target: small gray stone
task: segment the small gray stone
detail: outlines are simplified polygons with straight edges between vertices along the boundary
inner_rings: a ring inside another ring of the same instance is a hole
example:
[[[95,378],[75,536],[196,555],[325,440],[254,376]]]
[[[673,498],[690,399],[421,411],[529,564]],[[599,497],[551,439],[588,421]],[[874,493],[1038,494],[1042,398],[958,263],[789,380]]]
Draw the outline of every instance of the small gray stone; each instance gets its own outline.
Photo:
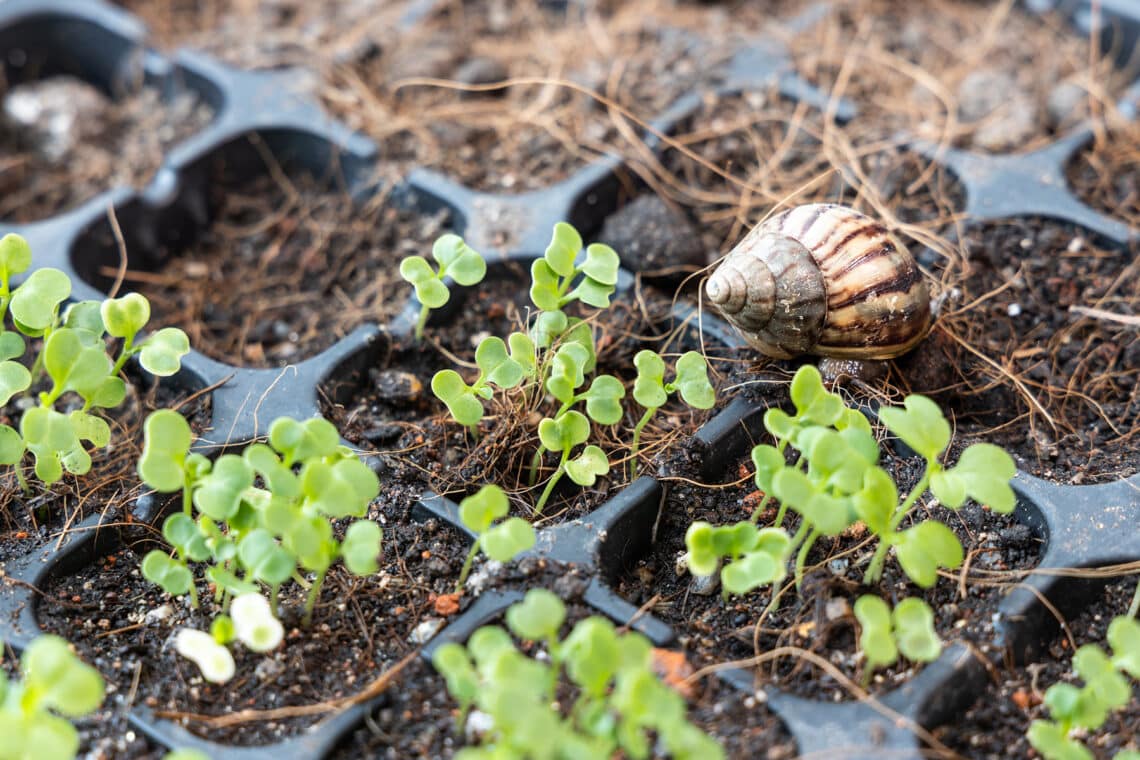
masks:
[[[424,644],[436,635],[443,626],[445,621],[440,618],[426,618],[414,629],[408,637],[409,642],[416,644]]]
[[[1086,90],[1075,82],[1066,81],[1058,84],[1051,90],[1047,100],[1047,112],[1051,123],[1054,127],[1073,124],[1088,116],[1088,100]]]
[[[9,91],[3,102],[4,115],[9,122],[18,127],[31,139],[34,149],[49,160],[59,161],[81,143],[91,140],[107,125],[110,100],[92,86],[71,77],[59,76],[19,86]]]
[[[957,91],[959,116],[963,121],[970,122],[981,120],[1000,108],[1012,99],[1021,95],[1021,91],[1013,77],[1006,72],[993,69],[980,69],[972,72],[965,77],[960,84]]]
[[[690,590],[692,593],[704,596],[710,596],[716,593],[720,587],[720,574],[717,572],[705,577],[694,576],[690,584]]]
[[[375,380],[375,389],[379,398],[391,404],[400,405],[415,403],[421,398],[423,391],[423,383],[413,374],[398,370],[385,370],[378,373]]]
[[[606,219],[598,240],[612,247],[620,255],[623,266],[633,271],[666,279],[679,281],[706,263],[706,251],[697,230],[683,213],[671,207],[662,199],[651,193],[640,196]]]
[[[973,142],[975,146],[994,152],[1010,150],[1025,142],[1037,130],[1038,116],[1037,109],[1033,101],[1023,95],[1018,95],[1003,105],[999,112],[981,124],[973,136]]]

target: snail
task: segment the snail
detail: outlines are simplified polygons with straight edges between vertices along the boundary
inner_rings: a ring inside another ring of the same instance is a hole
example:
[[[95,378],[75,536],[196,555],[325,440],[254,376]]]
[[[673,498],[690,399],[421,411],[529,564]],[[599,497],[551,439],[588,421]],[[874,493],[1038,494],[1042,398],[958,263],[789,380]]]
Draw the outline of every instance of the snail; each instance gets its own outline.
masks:
[[[805,353],[836,359],[871,360],[893,358],[907,352],[923,339],[931,326],[930,295],[916,263],[904,245],[879,221],[837,204],[808,204],[785,211],[754,228],[725,258],[705,284],[708,298],[753,348],[770,357],[785,359]]]

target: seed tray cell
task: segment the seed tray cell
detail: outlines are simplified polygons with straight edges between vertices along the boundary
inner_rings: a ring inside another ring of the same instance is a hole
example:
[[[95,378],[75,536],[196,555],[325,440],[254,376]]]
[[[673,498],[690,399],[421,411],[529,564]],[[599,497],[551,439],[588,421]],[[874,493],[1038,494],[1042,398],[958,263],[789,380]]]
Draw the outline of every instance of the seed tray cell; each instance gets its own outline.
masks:
[[[190,91],[216,111],[206,129],[171,149],[153,182],[141,189],[117,187],[64,214],[28,225],[0,225],[0,234],[15,230],[30,240],[38,266],[55,266],[72,275],[76,298],[101,297],[113,279],[106,271],[119,265],[119,249],[106,209],[113,208],[134,268],[153,271],[193,242],[211,221],[209,197],[219,162],[236,175],[257,173],[267,154],[284,170],[334,176],[348,197],[361,204],[384,193],[393,204],[417,214],[447,213],[450,227],[495,259],[525,263],[542,254],[554,221],[570,220],[589,238],[640,184],[618,156],[605,156],[545,190],[502,196],[466,188],[433,171],[417,168],[403,181],[383,179],[379,147],[330,119],[310,93],[313,74],[295,70],[242,71],[188,49],[169,56],[148,47],[143,28],[132,16],[107,4],[86,0],[10,0],[0,5],[0,46],[10,82],[64,74],[75,76],[108,93],[140,74],[169,97]],[[1140,560],[1140,475],[1097,486],[1062,486],[1019,472],[1017,518],[1044,543],[1038,569],[1000,602],[994,646],[1019,659],[1031,658],[1057,627],[1042,598],[1067,615],[1086,604],[1092,582],[1069,577],[1060,570]],[[743,669],[718,675],[745,696],[760,691],[794,737],[800,753],[855,758],[879,756],[886,750],[917,759],[925,732],[954,722],[985,688],[986,666],[962,645],[954,645],[904,685],[872,702],[829,704],[804,699],[767,684],[758,686]],[[222,363],[193,350],[176,380],[182,388],[211,389],[212,425],[198,447],[210,454],[251,441],[277,416],[307,417],[319,413],[321,390],[376,366],[390,340],[410,333],[417,305],[410,303],[386,324],[364,324],[319,354],[284,369],[254,369]],[[982,155],[911,140],[909,146],[953,174],[962,185],[969,222],[1040,215],[1074,224],[1130,252],[1138,234],[1125,223],[1088,207],[1069,190],[1064,167],[1092,137],[1091,127],[1080,127],[1041,150],[1019,155]],[[659,646],[675,643],[675,632],[651,614],[642,614],[613,590],[619,575],[650,551],[670,474],[665,470],[644,474],[589,514],[541,530],[531,560],[570,563],[591,578],[582,600],[603,614],[643,632]],[[21,561],[8,563],[0,589],[0,639],[19,649],[38,633],[36,587],[98,559],[117,546],[118,536],[97,513]],[[139,706],[129,718],[139,730],[164,747],[198,747],[212,756],[250,759],[327,757],[382,701],[376,697],[329,716],[310,729],[276,744],[240,747],[217,745]],[[717,91],[740,92],[774,83],[782,95],[823,110],[830,100],[796,74],[784,45],[760,37],[731,59]],[[759,431],[762,411],[782,398],[741,398],[730,401],[694,436],[706,474],[745,455]],[[443,641],[461,641],[520,597],[517,592],[490,590],[478,596],[423,649],[425,659]],[[426,491],[416,505],[415,519],[440,521],[462,531],[455,501]],[[699,92],[682,96],[653,122],[654,130],[666,135],[702,105]],[[706,337],[734,349],[743,344],[729,327],[706,312],[699,317]],[[1102,6],[1134,40],[1140,23],[1129,3],[1102,1]],[[135,520],[159,521],[167,504],[150,496],[138,501]],[[842,100],[832,112],[840,122],[859,118],[852,104]],[[692,320],[694,307],[681,301],[672,313],[677,321]],[[1127,94],[1121,108],[1134,117],[1135,88]],[[667,147],[651,134],[646,142],[659,156]],[[1081,26],[1083,3],[1065,8]],[[416,11],[401,22],[412,26],[429,11]],[[633,287],[633,273],[623,273],[622,289]]]

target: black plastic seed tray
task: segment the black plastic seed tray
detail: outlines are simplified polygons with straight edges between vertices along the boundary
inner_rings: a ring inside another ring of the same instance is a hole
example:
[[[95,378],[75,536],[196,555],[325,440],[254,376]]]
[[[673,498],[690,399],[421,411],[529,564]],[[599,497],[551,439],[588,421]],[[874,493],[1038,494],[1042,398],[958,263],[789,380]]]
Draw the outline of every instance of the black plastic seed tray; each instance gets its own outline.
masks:
[[[335,164],[355,199],[366,199],[381,190],[373,181],[377,147],[330,120],[304,91],[305,76],[294,71],[244,72],[188,51],[167,58],[146,46],[144,29],[129,14],[93,0],[8,0],[0,5],[0,48],[11,83],[63,73],[79,77],[112,94],[141,77],[170,96],[191,91],[215,109],[210,127],[170,151],[155,179],[143,189],[115,188],[68,213],[32,224],[0,227],[27,236],[40,266],[55,266],[72,274],[76,298],[100,297],[110,282],[101,267],[118,263],[118,249],[109,231],[107,209],[112,206],[137,267],[160,267],[158,250],[183,248],[208,223],[209,160],[220,155],[239,168],[249,159],[247,135],[256,134],[282,166],[320,173]],[[1048,570],[1140,560],[1140,477],[1098,486],[1057,486],[1022,473],[1014,483],[1019,499],[1016,515],[1045,543],[1039,569],[1000,603],[997,646],[1023,658],[1047,640],[1055,624],[1037,594],[1068,614],[1089,600],[1088,585]],[[952,646],[910,682],[872,704],[827,704],[800,699],[765,684],[768,706],[785,722],[801,754],[835,757],[921,756],[913,724],[929,729],[952,722],[984,689],[985,666],[962,646]],[[389,340],[412,329],[414,303],[388,325],[363,326],[319,355],[284,370],[232,367],[192,351],[175,381],[184,389],[212,388],[212,422],[200,447],[209,453],[254,439],[278,416],[308,417],[319,413],[318,390],[332,378],[347,379],[382,361]],[[453,229],[498,258],[527,262],[542,254],[553,222],[567,219],[588,234],[617,206],[619,157],[606,157],[546,190],[508,197],[472,191],[427,170],[416,170],[391,194],[400,204],[426,212],[448,208]],[[1087,207],[1068,190],[1063,166],[1092,136],[1091,129],[1081,127],[1039,152],[1007,156],[976,155],[915,142],[913,147],[949,169],[965,187],[965,213],[975,222],[1021,216],[1044,216],[1076,224],[1123,249],[1138,232]],[[620,598],[611,588],[620,574],[648,552],[667,484],[656,477],[642,476],[586,517],[541,530],[533,555],[574,565],[592,577],[583,601],[619,622],[628,621],[659,645],[674,639],[669,627]],[[20,649],[38,632],[35,589],[115,548],[116,535],[95,515],[44,548],[1,568],[0,639]],[[312,758],[327,755],[362,722],[372,705],[367,702],[330,717],[302,734],[272,746],[222,747],[137,707],[130,719],[139,729],[166,747],[196,747],[217,758]],[[823,108],[827,99],[794,73],[785,48],[773,40],[759,39],[734,58],[721,77],[723,90],[743,90],[776,82],[784,95]],[[765,405],[736,399],[697,432],[710,478],[716,468],[745,454],[759,430]],[[515,591],[484,593],[426,646],[424,658],[442,641],[463,640],[480,624],[494,619],[519,596]],[[416,512],[461,528],[453,501],[425,492]],[[1128,0],[1102,1],[1102,8],[1133,41],[1140,24]],[[654,126],[665,133],[700,106],[700,93],[689,93],[667,110]],[[742,345],[730,329],[707,314],[701,317],[705,333],[728,347]],[[163,504],[144,496],[134,517],[150,522],[159,519]],[[755,690],[752,674],[732,670],[721,677],[748,695]],[[858,118],[850,103],[840,103],[838,119]],[[1067,8],[1079,25],[1088,22],[1077,2]],[[677,306],[676,320],[692,318],[690,307]],[[427,12],[421,7],[406,24]]]

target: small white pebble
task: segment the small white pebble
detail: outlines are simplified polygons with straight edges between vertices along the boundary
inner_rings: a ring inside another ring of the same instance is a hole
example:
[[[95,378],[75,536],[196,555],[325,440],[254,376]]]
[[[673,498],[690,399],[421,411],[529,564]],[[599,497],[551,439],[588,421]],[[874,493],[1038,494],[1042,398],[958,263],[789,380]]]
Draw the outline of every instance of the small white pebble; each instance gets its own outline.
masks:
[[[1021,305],[1015,302],[1009,304],[1007,308],[1007,312],[1010,317],[1018,317],[1022,312]]]
[[[433,637],[443,626],[445,620],[438,618],[427,618],[420,623],[412,632],[407,639],[414,644],[421,644],[425,643]]]
[[[1067,247],[1067,251],[1070,253],[1075,253],[1081,250],[1084,244],[1084,238],[1080,236],[1075,236],[1070,242]]]
[[[1033,245],[1033,240],[1030,238],[1023,238],[1019,244],[1022,249],[1026,250],[1030,249]]]

